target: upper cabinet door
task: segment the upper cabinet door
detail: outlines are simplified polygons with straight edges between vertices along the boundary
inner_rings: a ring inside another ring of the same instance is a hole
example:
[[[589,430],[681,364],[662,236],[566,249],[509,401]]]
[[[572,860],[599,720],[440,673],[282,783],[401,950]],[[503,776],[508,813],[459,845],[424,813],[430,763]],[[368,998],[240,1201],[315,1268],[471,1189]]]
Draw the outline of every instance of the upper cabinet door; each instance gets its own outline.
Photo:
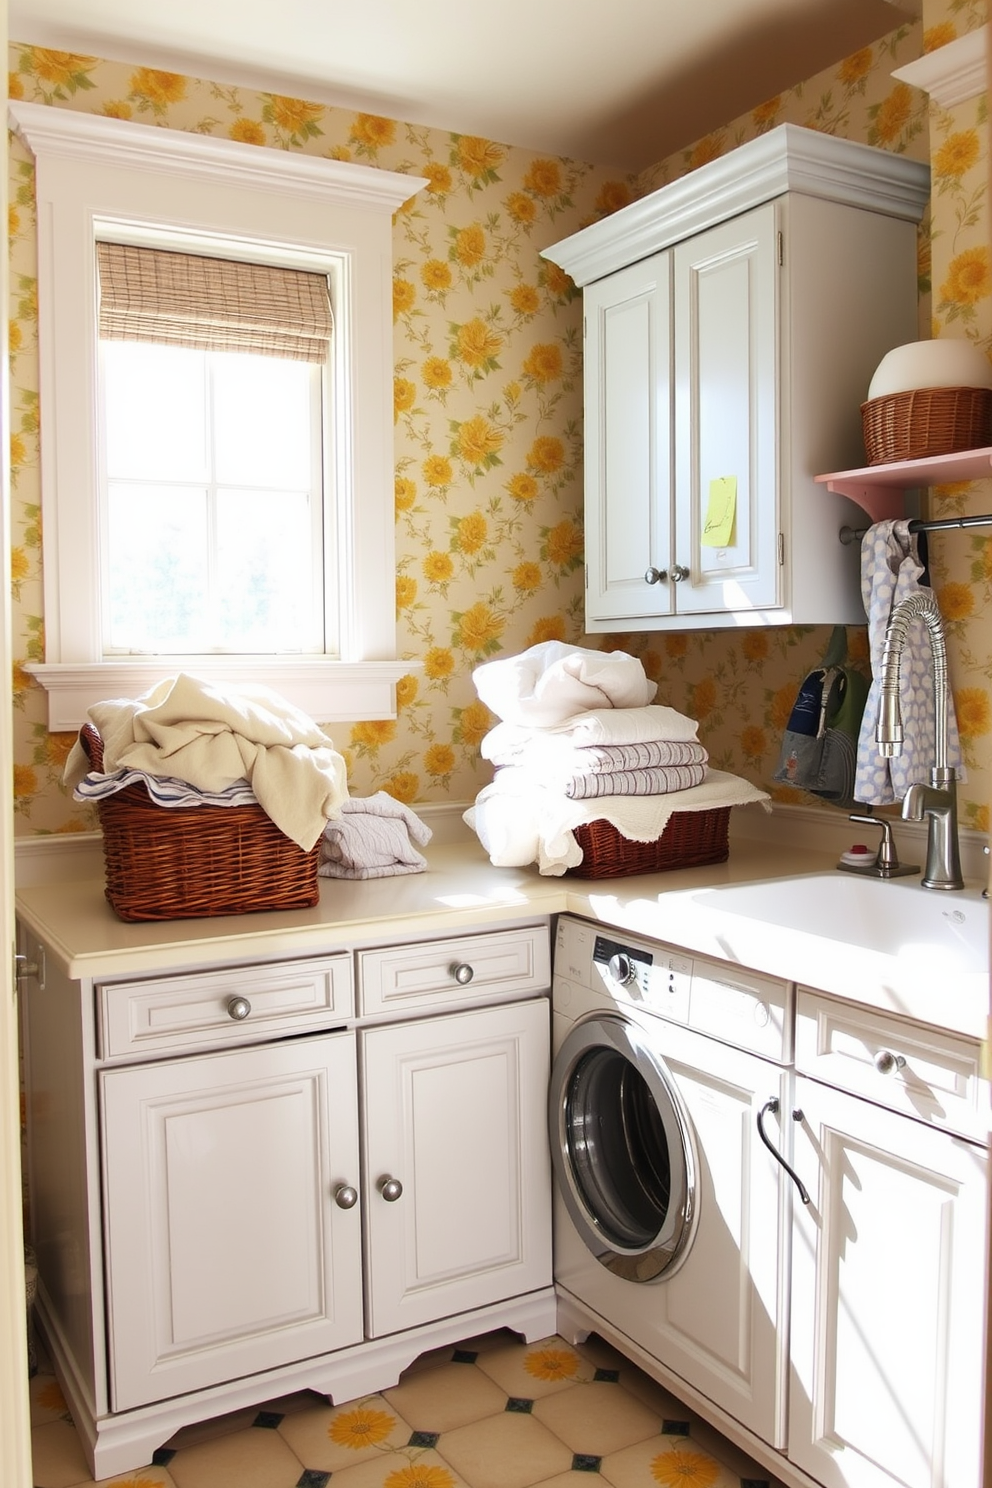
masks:
[[[676,463],[675,558],[678,573],[689,571],[677,584],[676,611],[681,614],[759,610],[781,606],[778,373],[780,337],[778,221],[776,203],[770,202],[679,244],[674,251]]]
[[[665,580],[645,582],[648,570],[667,573],[671,560],[672,398],[671,253],[662,252],[587,287],[584,295],[585,344],[586,612],[589,621],[623,620],[672,612],[672,588]]]

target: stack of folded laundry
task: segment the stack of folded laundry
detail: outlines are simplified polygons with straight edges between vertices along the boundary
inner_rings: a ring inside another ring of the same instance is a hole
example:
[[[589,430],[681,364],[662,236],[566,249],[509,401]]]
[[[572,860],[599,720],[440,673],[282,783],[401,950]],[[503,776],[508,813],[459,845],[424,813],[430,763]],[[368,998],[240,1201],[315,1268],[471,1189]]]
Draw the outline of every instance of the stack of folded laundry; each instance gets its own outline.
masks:
[[[622,652],[603,653],[549,641],[517,656],[483,665],[472,674],[480,697],[501,720],[482,741],[481,752],[496,768],[495,777],[464,816],[495,863],[505,867],[537,863],[541,874],[560,874],[579,865],[584,857],[573,829],[593,821],[606,821],[629,841],[650,842],[660,838],[674,811],[708,810],[768,798],[765,794],[737,776],[710,769],[696,722],[668,706],[652,703],[656,690],[637,659]]]
[[[341,817],[328,823],[323,832],[318,870],[318,875],[346,879],[368,879],[421,872],[427,868],[427,861],[414,845],[425,846],[433,833],[412,810],[381,790],[368,798],[350,798],[341,804]]]

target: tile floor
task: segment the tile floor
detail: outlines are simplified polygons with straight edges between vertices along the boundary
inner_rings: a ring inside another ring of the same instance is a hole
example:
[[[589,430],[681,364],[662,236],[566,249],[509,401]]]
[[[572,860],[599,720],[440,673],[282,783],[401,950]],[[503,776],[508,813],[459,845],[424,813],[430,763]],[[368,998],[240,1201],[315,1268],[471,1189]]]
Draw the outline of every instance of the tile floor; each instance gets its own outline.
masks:
[[[392,1390],[331,1408],[322,1397],[305,1392],[186,1429],[156,1453],[154,1465],[101,1481],[108,1488],[378,1488],[592,1488],[596,1480],[608,1488],[782,1488],[778,1483],[607,1344],[594,1336],[574,1349],[556,1336],[529,1346],[504,1330],[421,1356]],[[38,1372],[31,1382],[35,1488],[91,1488],[92,1481],[57,1383],[41,1353]]]

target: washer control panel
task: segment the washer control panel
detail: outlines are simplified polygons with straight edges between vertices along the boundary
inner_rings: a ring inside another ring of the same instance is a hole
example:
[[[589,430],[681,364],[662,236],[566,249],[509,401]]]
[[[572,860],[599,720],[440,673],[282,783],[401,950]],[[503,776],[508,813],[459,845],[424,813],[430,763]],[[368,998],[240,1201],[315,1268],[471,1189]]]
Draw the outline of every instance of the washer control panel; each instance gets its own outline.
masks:
[[[564,914],[558,922],[554,961],[555,1011],[566,1012],[565,986],[572,988],[567,1015],[607,1002],[664,1017],[781,1063],[791,1059],[792,984],[733,965],[689,954],[663,943],[606,934],[601,926]]]
[[[684,1023],[688,1021],[692,967],[692,960],[660,946],[648,949],[642,945],[620,942],[610,937],[596,934],[592,949],[593,974],[601,979],[605,989],[618,999]]]

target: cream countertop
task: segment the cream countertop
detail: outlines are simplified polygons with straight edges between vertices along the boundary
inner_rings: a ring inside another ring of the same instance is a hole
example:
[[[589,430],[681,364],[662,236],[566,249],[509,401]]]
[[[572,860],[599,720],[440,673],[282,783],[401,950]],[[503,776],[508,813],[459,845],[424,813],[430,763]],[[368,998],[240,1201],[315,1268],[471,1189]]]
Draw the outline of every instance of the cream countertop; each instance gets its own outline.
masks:
[[[363,882],[321,879],[321,902],[315,909],[129,925],[119,920],[104,900],[102,879],[44,883],[21,888],[16,900],[19,921],[41,940],[71,978],[92,980],[172,973],[186,969],[313,955],[346,948],[465,933],[570,911],[617,931],[656,939],[977,1038],[985,1037],[989,1005],[987,970],[940,976],[920,955],[885,955],[835,941],[828,925],[817,935],[718,913],[696,898],[704,890],[835,870],[836,855],[744,838],[734,843],[727,863],[623,879],[542,878],[534,869],[494,868],[475,839],[428,848],[428,872]],[[988,915],[977,884],[947,898],[969,916]]]

